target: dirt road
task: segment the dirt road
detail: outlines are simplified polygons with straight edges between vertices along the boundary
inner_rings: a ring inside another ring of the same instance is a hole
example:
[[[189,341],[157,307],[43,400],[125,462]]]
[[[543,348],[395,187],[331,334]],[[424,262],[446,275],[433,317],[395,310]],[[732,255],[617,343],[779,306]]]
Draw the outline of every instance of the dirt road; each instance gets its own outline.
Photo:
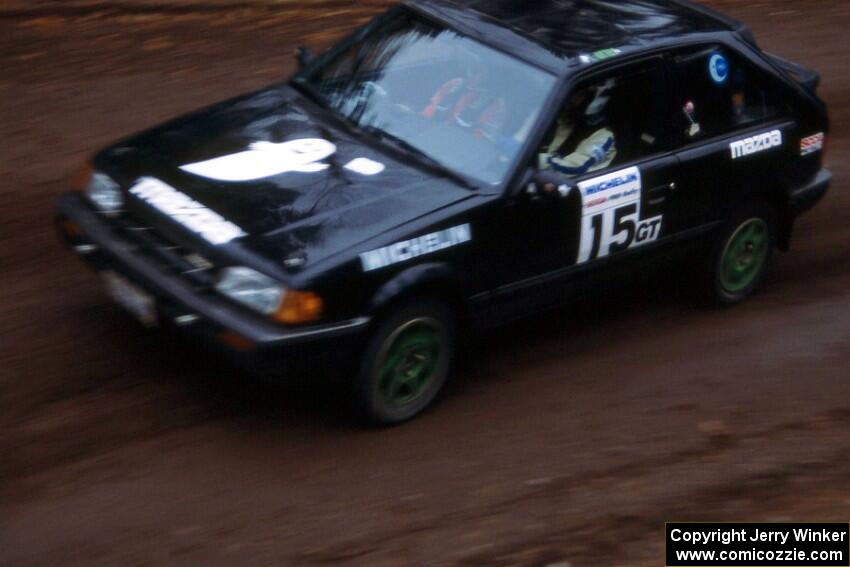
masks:
[[[522,565],[661,566],[664,520],[850,520],[850,146],[848,77],[850,5],[841,0],[714,2],[752,24],[765,47],[820,69],[835,124],[828,157],[837,181],[827,200],[800,223],[793,250],[779,258],[762,295],[732,312],[696,310],[670,286],[646,286],[610,299],[604,306],[537,318],[483,339],[483,349],[468,353],[458,379],[437,409],[407,427],[369,432],[354,428],[327,393],[316,393],[308,385],[263,387],[170,335],[144,332],[104,297],[95,278],[59,245],[49,225],[52,203],[90,151],[114,139],[202,105],[270,83],[292,71],[292,48],[302,42],[319,47],[368,16],[380,1],[347,8],[344,2],[328,3],[330,15],[307,2],[284,14],[257,10],[112,13],[84,12],[58,17],[24,14],[0,17],[0,279],[0,564],[7,565]]]

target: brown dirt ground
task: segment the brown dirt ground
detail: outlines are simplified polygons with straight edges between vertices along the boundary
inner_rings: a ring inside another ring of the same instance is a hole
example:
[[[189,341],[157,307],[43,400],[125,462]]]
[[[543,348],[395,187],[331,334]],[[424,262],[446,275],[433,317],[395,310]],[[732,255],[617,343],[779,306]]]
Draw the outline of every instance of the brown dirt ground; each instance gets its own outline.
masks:
[[[0,279],[0,563],[7,565],[520,565],[662,565],[663,522],[695,520],[850,520],[850,206],[848,70],[850,5],[842,0],[728,2],[713,3],[751,23],[765,47],[820,69],[834,124],[828,159],[837,179],[829,197],[800,223],[792,251],[779,258],[762,294],[736,310],[706,311],[693,308],[668,286],[650,286],[610,298],[605,306],[534,319],[485,338],[480,352],[471,352],[450,392],[436,409],[407,427],[370,432],[354,428],[327,394],[302,386],[263,387],[173,336],[142,331],[108,302],[94,277],[60,246],[50,226],[52,204],[89,152],[120,136],[205,104],[270,83],[292,71],[292,48],[299,43],[324,46],[383,3],[322,5],[294,2],[286,13],[257,10],[65,14],[0,16]]]

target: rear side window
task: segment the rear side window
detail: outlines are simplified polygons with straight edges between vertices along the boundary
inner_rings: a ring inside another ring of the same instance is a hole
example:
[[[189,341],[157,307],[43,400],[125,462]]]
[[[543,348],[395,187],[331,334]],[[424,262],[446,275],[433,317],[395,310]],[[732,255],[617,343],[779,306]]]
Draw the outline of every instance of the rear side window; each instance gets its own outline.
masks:
[[[779,113],[776,91],[771,78],[738,54],[721,47],[707,47],[682,54],[674,59],[679,80],[678,101],[680,111],[678,115],[679,128],[686,142],[694,141],[719,135],[775,118]]]

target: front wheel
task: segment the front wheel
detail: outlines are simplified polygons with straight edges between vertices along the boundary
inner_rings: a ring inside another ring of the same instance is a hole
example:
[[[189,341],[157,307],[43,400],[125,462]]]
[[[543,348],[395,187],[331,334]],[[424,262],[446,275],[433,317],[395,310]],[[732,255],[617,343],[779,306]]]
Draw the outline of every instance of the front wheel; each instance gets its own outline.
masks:
[[[775,216],[771,208],[765,204],[758,204],[743,210],[732,218],[722,231],[713,251],[710,274],[709,299],[721,305],[734,305],[746,300],[757,290],[765,275],[771,260],[776,240]]]
[[[359,412],[369,422],[380,425],[394,425],[410,420],[426,409],[435,399],[447,380],[454,359],[456,326],[454,316],[445,304],[436,300],[425,299],[403,304],[381,321],[368,342],[356,383],[356,401]]]

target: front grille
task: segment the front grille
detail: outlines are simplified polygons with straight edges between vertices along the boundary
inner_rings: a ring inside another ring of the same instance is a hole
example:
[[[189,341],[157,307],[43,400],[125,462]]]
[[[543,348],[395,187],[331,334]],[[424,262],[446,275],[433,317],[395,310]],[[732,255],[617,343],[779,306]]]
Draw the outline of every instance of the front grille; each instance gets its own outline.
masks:
[[[180,277],[199,290],[211,290],[215,282],[215,265],[207,259],[201,256],[196,252],[171,241],[152,227],[143,225],[131,219],[121,218],[113,221],[113,226],[121,238],[128,241],[136,247],[135,252],[153,261],[165,271]]]

